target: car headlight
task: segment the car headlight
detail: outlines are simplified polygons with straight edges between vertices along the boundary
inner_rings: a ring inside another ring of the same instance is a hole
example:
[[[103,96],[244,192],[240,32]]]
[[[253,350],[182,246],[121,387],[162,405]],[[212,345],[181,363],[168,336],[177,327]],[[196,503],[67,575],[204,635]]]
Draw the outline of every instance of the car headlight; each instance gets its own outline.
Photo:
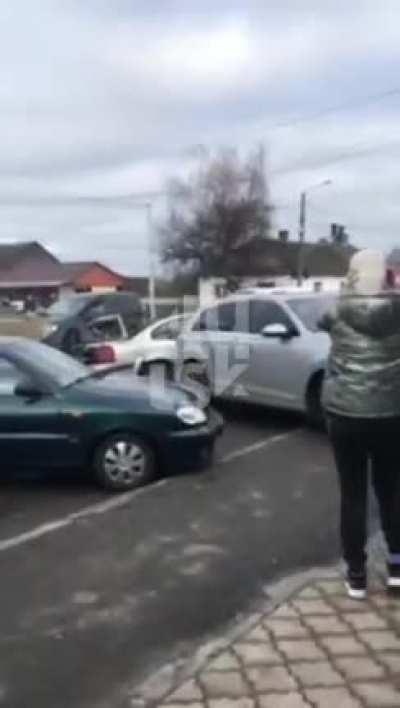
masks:
[[[185,424],[190,426],[201,425],[207,421],[207,417],[203,410],[196,406],[189,405],[185,405],[177,409],[176,413],[178,418]]]

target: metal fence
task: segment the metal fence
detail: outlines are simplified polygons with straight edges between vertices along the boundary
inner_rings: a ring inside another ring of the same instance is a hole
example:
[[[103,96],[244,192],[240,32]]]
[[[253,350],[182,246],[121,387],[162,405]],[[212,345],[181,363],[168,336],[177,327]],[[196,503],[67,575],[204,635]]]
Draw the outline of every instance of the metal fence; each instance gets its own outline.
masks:
[[[197,297],[193,296],[186,296],[179,298],[170,298],[166,297],[156,298],[155,302],[156,318],[159,319],[176,314],[190,313],[196,311],[199,305],[199,301]],[[149,300],[148,298],[142,298],[142,302],[148,316],[150,311]]]

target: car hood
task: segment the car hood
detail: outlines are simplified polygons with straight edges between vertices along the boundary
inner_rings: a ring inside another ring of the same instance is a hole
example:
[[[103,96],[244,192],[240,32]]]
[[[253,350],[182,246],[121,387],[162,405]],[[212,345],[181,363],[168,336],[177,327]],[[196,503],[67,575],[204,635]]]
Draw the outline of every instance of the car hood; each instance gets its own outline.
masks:
[[[166,411],[174,411],[181,406],[190,404],[199,406],[199,402],[194,392],[174,384],[168,383],[157,385],[141,377],[137,377],[130,372],[119,372],[110,374],[101,379],[90,378],[70,387],[71,394],[84,397],[86,401],[90,401],[96,404],[103,402],[115,407],[131,410],[134,404],[135,409]]]

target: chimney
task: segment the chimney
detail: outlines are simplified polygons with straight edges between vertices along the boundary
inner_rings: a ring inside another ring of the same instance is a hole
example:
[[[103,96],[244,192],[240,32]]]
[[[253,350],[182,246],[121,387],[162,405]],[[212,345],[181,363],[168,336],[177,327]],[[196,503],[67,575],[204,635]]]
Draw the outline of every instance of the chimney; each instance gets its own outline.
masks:
[[[349,238],[346,232],[345,226],[337,223],[331,223],[331,242],[335,244],[342,245],[342,246],[347,245]]]
[[[331,241],[334,242],[337,240],[340,228],[339,224],[335,223],[332,223],[331,226]]]
[[[285,229],[282,229],[278,231],[278,240],[283,243],[287,243],[289,240],[290,234],[289,230]]]

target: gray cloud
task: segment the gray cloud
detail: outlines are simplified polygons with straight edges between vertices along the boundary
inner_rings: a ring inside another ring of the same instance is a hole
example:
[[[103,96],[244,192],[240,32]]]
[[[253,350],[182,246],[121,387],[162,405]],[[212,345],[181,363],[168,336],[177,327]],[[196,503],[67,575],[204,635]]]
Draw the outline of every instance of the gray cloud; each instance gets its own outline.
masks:
[[[364,97],[391,89],[397,85],[400,49],[400,9],[397,0],[387,0],[381,7],[373,0],[356,0],[350,5],[342,0],[309,1],[282,0],[273,7],[262,0],[205,0],[89,1],[68,0],[64,4],[43,0],[33,8],[29,0],[17,0],[0,9],[0,125],[2,140],[0,155],[0,239],[41,238],[68,258],[98,257],[127,272],[145,272],[147,265],[144,211],[113,200],[117,195],[162,189],[167,176],[194,166],[189,149],[198,143],[213,148],[229,143],[245,150],[262,140],[268,148],[272,194],[277,204],[276,225],[296,226],[298,191],[328,176],[334,179],[333,187],[314,194],[310,202],[310,237],[317,237],[326,231],[331,220],[342,220],[352,226],[357,243],[384,243],[388,247],[396,242],[398,218],[397,195],[400,184],[397,167],[400,138],[398,125],[400,98],[392,96],[381,102],[356,104]],[[353,109],[316,117],[322,108],[353,102]],[[162,198],[155,203],[155,219],[162,219],[165,202]],[[273,126],[292,121],[294,125],[278,128]],[[313,115],[312,122],[298,120]]]

